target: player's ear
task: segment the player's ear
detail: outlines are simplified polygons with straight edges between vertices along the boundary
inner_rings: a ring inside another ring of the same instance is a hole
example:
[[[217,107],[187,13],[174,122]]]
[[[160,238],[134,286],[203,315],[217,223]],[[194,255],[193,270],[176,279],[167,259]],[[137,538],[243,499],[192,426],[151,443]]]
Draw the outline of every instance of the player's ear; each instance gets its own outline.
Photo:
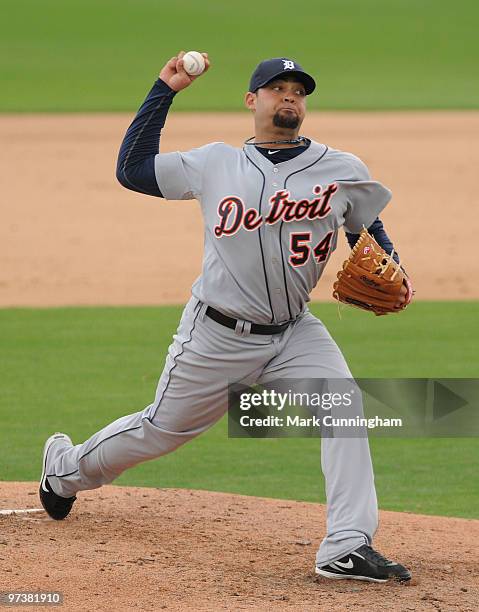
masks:
[[[245,95],[245,105],[249,110],[254,111],[256,110],[256,94],[251,92],[247,92]]]

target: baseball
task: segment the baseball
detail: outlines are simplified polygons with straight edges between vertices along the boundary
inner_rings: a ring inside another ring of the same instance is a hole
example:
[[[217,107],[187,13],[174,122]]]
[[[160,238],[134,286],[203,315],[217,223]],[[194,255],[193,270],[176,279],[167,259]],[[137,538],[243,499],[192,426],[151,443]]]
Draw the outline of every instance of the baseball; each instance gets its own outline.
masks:
[[[194,51],[188,51],[183,57],[183,65],[185,70],[188,74],[192,76],[196,76],[201,75],[205,68],[205,60],[203,56],[200,52]]]

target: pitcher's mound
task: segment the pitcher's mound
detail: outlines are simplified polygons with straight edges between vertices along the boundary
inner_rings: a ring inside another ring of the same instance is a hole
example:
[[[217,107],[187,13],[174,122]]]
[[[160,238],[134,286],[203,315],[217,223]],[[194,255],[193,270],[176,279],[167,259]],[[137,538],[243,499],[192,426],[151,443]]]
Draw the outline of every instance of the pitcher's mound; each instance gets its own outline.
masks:
[[[264,610],[330,610],[473,611],[479,610],[479,520],[454,519],[381,511],[380,528],[374,545],[381,553],[410,567],[414,578],[408,586],[397,584],[373,584],[356,581],[331,581],[315,578],[313,570],[316,550],[325,532],[325,507],[318,504],[188,490],[110,487],[80,494],[70,516],[65,521],[55,522],[42,513],[0,514],[0,591],[57,591],[63,594],[65,610]],[[39,508],[36,483],[0,483],[1,510]]]

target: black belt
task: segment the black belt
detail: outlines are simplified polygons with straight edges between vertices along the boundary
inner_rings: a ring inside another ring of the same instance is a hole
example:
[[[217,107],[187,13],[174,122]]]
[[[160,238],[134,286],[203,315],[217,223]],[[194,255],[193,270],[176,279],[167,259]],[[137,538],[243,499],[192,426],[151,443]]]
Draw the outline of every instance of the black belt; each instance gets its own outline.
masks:
[[[293,321],[289,321],[282,324],[276,325],[266,325],[251,323],[250,333],[265,335],[277,334],[283,332]],[[209,306],[208,306],[205,314],[210,318],[220,324],[231,329],[236,330],[237,320],[228,316]]]

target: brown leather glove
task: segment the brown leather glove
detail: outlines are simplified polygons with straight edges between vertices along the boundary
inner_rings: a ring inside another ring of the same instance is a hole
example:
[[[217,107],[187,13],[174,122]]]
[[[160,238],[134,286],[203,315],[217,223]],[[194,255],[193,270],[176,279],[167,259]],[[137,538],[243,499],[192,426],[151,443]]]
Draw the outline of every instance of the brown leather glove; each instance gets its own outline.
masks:
[[[402,267],[393,260],[392,255],[387,254],[384,250],[364,228],[361,232],[359,240],[353,248],[349,258],[344,262],[343,267],[337,274],[337,280],[333,286],[333,297],[342,302],[366,310],[374,312],[378,316],[402,311],[410,302],[413,295],[411,282]],[[407,291],[404,302],[398,307],[397,305],[400,300],[402,285],[406,287]]]

